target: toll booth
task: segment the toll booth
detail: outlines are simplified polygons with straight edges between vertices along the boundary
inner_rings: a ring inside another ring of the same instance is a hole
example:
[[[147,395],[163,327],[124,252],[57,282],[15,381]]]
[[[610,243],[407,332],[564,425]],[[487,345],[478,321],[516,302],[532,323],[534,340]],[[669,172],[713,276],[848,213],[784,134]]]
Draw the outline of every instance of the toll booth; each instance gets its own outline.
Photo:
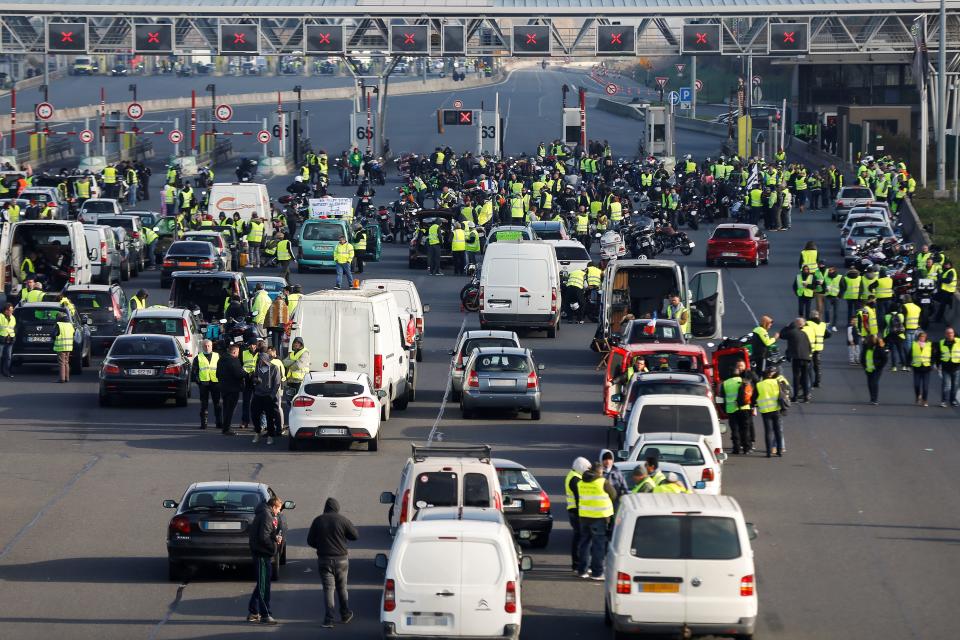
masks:
[[[567,107],[563,108],[562,121],[563,125],[562,136],[563,143],[572,149],[581,143],[581,112],[579,108],[573,108]]]
[[[666,106],[652,105],[647,104],[641,107],[644,117],[644,136],[643,143],[646,154],[659,158],[671,158],[675,157],[674,146],[674,124],[673,115]]]

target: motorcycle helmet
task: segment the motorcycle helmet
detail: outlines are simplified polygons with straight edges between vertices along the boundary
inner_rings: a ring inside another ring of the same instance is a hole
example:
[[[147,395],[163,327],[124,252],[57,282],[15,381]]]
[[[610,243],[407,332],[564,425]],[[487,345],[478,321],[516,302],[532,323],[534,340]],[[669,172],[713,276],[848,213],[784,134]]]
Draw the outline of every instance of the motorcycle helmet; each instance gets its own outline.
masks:
[[[299,176],[299,175],[295,177],[295,182],[302,182],[303,180],[302,176]]]

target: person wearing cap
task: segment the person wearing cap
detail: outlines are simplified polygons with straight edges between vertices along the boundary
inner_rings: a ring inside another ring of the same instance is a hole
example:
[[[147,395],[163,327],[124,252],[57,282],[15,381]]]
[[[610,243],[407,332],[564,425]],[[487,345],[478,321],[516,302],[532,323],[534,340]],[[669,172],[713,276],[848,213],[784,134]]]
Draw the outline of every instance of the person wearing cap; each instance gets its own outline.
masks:
[[[129,299],[129,309],[131,313],[138,310],[147,308],[148,292],[144,289],[139,289],[135,295]]]
[[[579,501],[578,485],[582,478],[584,472],[590,469],[590,461],[583,457],[578,457],[574,461],[564,480],[564,485],[568,518],[573,534],[571,544],[571,556],[572,568],[578,576],[580,534]]]
[[[600,452],[600,461],[604,478],[608,480],[616,492],[619,500],[619,497],[628,493],[628,489],[625,478],[620,470],[615,467],[613,450],[603,449]]]

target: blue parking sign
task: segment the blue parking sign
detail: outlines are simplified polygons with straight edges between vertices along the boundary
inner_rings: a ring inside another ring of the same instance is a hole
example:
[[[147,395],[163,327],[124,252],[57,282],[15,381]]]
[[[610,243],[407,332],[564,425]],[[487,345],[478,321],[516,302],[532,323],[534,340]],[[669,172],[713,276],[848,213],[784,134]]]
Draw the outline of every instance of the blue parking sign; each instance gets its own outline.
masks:
[[[692,102],[692,91],[690,87],[680,87],[679,90],[679,96],[680,102]]]

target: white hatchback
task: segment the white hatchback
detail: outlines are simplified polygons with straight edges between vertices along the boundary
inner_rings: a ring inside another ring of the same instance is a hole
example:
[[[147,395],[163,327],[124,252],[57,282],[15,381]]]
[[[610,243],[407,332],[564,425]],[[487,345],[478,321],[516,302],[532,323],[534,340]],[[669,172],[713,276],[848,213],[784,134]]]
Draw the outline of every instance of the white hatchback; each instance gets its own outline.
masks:
[[[644,461],[649,455],[656,455],[661,462],[679,464],[694,483],[693,493],[721,495],[722,479],[722,463],[727,457],[726,453],[715,454],[706,441],[703,435],[684,433],[644,433],[630,451],[618,451],[618,458],[630,462]],[[703,488],[698,487],[698,480],[704,484]]]
[[[297,393],[291,402],[288,445],[290,450],[295,450],[308,442],[328,441],[347,442],[365,442],[369,452],[378,451],[381,414],[380,410],[381,400],[387,393],[382,390],[375,390],[367,374],[363,373],[339,371],[335,372],[311,372],[304,379]]]

